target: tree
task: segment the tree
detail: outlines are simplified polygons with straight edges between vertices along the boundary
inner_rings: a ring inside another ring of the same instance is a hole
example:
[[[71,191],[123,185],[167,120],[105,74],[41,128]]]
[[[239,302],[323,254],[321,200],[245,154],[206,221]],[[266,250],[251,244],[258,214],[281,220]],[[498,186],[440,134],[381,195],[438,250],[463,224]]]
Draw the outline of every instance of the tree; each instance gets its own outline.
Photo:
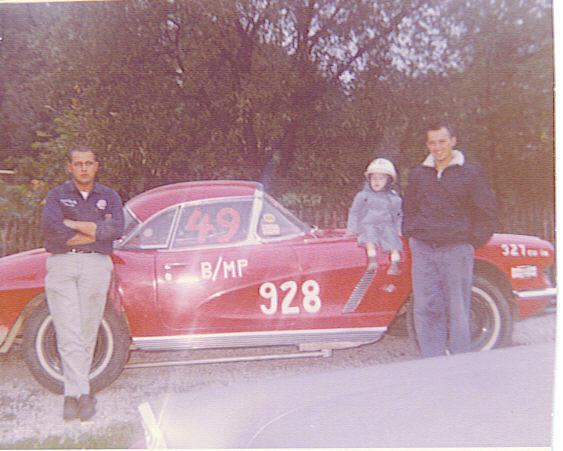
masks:
[[[392,83],[398,114],[406,124],[402,136],[400,162],[405,176],[410,167],[421,162],[426,153],[421,132],[428,118],[448,118],[457,130],[459,146],[471,159],[479,161],[486,171],[497,195],[501,216],[501,226],[506,230],[512,226],[512,218],[526,210],[539,217],[546,212],[553,214],[554,200],[553,83],[553,49],[551,4],[542,0],[518,1],[488,0],[484,1],[465,2],[465,9],[455,9],[462,2],[451,2],[450,15],[460,24],[459,66],[444,73],[430,73],[417,77],[395,78]],[[401,97],[400,90],[408,94]]]
[[[492,177],[494,186],[504,207],[520,203],[540,202],[546,207],[554,202],[553,96],[553,55],[551,6],[543,0],[510,2],[495,0],[482,5],[475,4],[477,23],[473,24],[473,54],[465,75],[456,88],[472,93],[471,98],[462,99],[465,105],[464,121],[476,148],[481,150],[481,159]]]
[[[401,167],[403,184],[408,169],[426,155],[420,131],[426,118],[440,113],[459,124],[459,138],[470,157],[480,157],[501,198],[515,201],[538,199],[547,186],[539,175],[552,174],[551,71],[550,5],[540,0],[517,1],[359,0],[225,0],[136,2],[70,3],[51,9],[45,5],[12,11],[26,20],[5,22],[3,31],[11,40],[0,43],[2,85],[0,113],[15,120],[4,122],[10,156],[18,149],[19,173],[29,180],[40,175],[52,186],[66,176],[61,169],[67,150],[81,141],[96,147],[104,160],[103,179],[117,188],[125,199],[150,187],[180,180],[235,178],[259,180],[267,168],[274,168],[273,193],[298,201],[301,192],[319,199],[321,203],[345,209],[362,180],[363,169],[374,156],[389,156]],[[531,160],[542,162],[529,173],[535,181],[531,190],[512,181],[513,175],[530,166]],[[12,70],[19,71],[13,81],[8,78]]]
[[[432,13],[431,2],[370,2],[261,0],[214,0],[203,3],[194,1],[91,5],[76,5],[61,15],[57,24],[48,30],[51,39],[58,44],[49,50],[49,67],[33,81],[47,93],[45,103],[58,117],[43,135],[51,137],[47,144],[39,147],[49,162],[74,142],[88,141],[113,159],[105,175],[119,184],[126,197],[156,184],[182,179],[213,178],[259,178],[262,169],[276,149],[281,154],[280,177],[304,187],[320,183],[326,170],[337,167],[328,163],[330,159],[345,158],[356,146],[338,137],[350,135],[341,121],[342,106],[348,104],[358,71],[369,67],[376,78],[383,78],[394,70],[388,68],[393,52],[399,52],[403,28],[413,28],[412,23],[420,24],[420,33],[441,22]],[[424,40],[420,46],[420,54],[432,59]],[[445,64],[441,54],[433,65]],[[131,175],[126,181],[119,177],[123,173]],[[346,180],[344,169],[337,177]]]
[[[49,129],[54,117],[53,112],[45,108],[44,93],[35,86],[36,75],[42,72],[48,65],[49,55],[40,41],[39,35],[48,35],[46,31],[50,28],[63,8],[56,5],[43,6],[26,4],[22,5],[0,4],[0,160],[5,161],[30,154],[32,144],[37,138],[37,132]]]

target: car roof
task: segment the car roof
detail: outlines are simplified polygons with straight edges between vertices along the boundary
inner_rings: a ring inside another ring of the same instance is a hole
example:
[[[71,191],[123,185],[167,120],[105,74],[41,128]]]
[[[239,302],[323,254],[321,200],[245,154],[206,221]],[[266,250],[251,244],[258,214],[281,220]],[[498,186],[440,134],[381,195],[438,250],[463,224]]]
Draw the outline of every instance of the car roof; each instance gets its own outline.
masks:
[[[229,197],[252,196],[257,189],[261,189],[262,185],[259,182],[247,181],[219,180],[217,181],[206,181],[184,182],[160,186],[142,193],[134,197],[127,202],[126,206],[140,221],[144,221],[159,211],[171,206],[181,203],[208,199]]]

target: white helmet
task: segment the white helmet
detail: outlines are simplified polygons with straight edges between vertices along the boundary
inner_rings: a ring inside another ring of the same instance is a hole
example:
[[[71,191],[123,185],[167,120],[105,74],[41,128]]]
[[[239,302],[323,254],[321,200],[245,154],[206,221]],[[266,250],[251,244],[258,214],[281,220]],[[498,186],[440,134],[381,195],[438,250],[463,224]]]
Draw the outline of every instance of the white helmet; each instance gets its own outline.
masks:
[[[393,182],[396,182],[397,174],[394,166],[392,162],[384,158],[377,158],[370,163],[366,169],[365,176],[369,178],[369,174],[380,173],[387,174],[392,178]]]

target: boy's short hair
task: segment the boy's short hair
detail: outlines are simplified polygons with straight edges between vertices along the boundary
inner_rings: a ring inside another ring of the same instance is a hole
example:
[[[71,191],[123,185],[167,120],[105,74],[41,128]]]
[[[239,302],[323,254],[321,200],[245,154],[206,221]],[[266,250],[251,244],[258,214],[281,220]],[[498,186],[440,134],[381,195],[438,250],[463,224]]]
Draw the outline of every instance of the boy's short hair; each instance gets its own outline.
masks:
[[[94,156],[95,161],[98,161],[97,154],[97,153],[94,149],[89,146],[80,144],[82,145],[73,146],[67,153],[67,158],[69,162],[72,162],[72,155],[76,152],[91,152]]]
[[[424,131],[426,133],[430,131],[435,131],[444,128],[448,131],[451,137],[457,136],[455,134],[455,130],[447,121],[441,120],[434,120],[427,123],[425,128]]]

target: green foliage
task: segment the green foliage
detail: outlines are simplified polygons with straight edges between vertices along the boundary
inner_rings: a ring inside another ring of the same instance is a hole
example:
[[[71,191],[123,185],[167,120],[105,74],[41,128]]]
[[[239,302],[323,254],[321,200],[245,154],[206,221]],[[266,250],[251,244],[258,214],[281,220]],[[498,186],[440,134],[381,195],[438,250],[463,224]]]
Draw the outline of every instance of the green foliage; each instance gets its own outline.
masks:
[[[409,166],[413,164],[414,148],[421,148],[423,137],[420,132],[426,119],[438,115],[447,117],[456,126],[459,146],[473,159],[479,161],[487,172],[497,196],[502,211],[534,204],[553,211],[554,195],[553,64],[552,19],[550,6],[541,0],[511,2],[492,0],[468,2],[467,8],[459,12],[466,23],[463,70],[444,76],[430,77],[417,81],[410,91],[413,95],[407,106],[413,110],[411,132],[405,135],[404,149]],[[418,161],[424,157],[420,153]]]
[[[76,144],[85,143],[96,148],[102,161],[101,181],[115,187],[125,199],[154,186],[184,180],[215,179],[261,179],[267,165],[273,169],[270,189],[275,195],[304,205],[308,199],[320,199],[320,207],[345,209],[363,182],[363,170],[372,158],[385,155],[398,165],[403,187],[410,168],[425,156],[423,125],[430,116],[446,116],[456,125],[461,148],[484,165],[504,207],[541,202],[549,209],[553,199],[553,54],[550,4],[542,0],[407,0],[399,2],[392,0],[210,0],[150,1],[132,0],[128,2],[72,2],[64,4],[1,6],[0,40],[0,157],[15,164],[22,181],[43,180],[49,188],[65,179],[65,153]]]
[[[36,217],[38,208],[41,204],[46,193],[46,187],[45,183],[37,180],[32,180],[29,184],[9,185],[0,180],[0,227],[4,226],[9,223],[24,222],[33,221]]]
[[[277,149],[280,156],[277,177],[305,188],[324,181],[326,171],[338,171],[333,180],[341,186],[349,181],[346,161],[357,145],[346,138],[354,134],[350,121],[341,121],[355,77],[367,67],[375,68],[380,76],[395,71],[389,63],[392,54],[400,48],[399,36],[414,27],[424,36],[424,27],[447,25],[428,13],[432,1],[381,2],[377,7],[369,0],[352,3],[341,0],[303,1],[215,0],[206,2],[136,2],[96,5],[71,5],[59,11],[58,21],[29,28],[34,36],[32,48],[43,57],[44,70],[22,79],[31,88],[35,107],[25,111],[34,118],[47,109],[50,119],[44,129],[37,129],[35,152],[25,151],[35,161],[58,162],[61,150],[83,141],[95,146],[107,161],[103,175],[127,197],[155,185],[177,180],[211,178],[259,178],[265,163]],[[33,166],[52,184],[59,178],[43,164]],[[413,44],[422,58],[433,59],[426,48]]]

